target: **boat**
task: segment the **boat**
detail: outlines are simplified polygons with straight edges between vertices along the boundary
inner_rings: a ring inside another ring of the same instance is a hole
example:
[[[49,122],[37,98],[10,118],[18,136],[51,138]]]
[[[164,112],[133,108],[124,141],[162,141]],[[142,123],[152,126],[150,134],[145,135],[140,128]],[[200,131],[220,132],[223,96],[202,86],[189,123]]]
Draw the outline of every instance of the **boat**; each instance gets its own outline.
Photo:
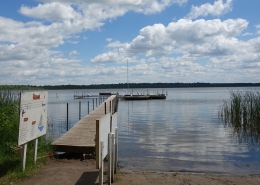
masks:
[[[100,92],[99,95],[117,95],[117,93],[115,92]]]
[[[154,94],[148,94],[147,92],[147,95],[145,95],[137,93],[137,95],[133,95],[133,93],[131,94],[132,93],[128,94],[127,94],[123,96],[120,96],[120,99],[123,100],[142,100],[157,99],[166,99],[166,95],[164,94],[158,94],[160,93]],[[128,73],[128,59],[127,62],[127,83],[128,89],[127,87],[127,92],[129,92],[129,88]]]
[[[148,95],[151,97],[148,99],[166,99],[166,95],[164,94],[156,94],[154,95]]]
[[[124,97],[123,95],[121,99],[128,100],[147,100],[151,97],[147,95],[124,95]]]

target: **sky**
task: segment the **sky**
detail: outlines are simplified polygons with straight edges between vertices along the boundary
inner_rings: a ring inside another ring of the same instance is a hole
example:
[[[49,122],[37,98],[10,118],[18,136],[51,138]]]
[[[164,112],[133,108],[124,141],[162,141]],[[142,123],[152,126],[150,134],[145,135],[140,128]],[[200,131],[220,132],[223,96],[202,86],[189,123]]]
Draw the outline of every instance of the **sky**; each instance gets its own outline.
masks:
[[[213,83],[230,83],[243,82],[260,83],[260,0],[254,0],[108,0],[21,0],[17,1],[0,0],[0,84],[5,85],[63,85],[70,84],[75,85],[108,84],[127,83],[127,78],[129,83],[173,83],[177,82],[188,83],[200,82]]]

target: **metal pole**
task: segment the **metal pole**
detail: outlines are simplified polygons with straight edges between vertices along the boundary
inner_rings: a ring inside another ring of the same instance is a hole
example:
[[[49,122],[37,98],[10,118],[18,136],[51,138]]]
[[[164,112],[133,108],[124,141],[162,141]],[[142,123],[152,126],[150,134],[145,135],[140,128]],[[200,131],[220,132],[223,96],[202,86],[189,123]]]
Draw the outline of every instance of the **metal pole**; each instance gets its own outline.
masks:
[[[79,101],[79,121],[81,118],[81,101]]]
[[[93,111],[94,109],[94,98],[92,99],[93,101]]]
[[[103,141],[100,141],[100,151],[101,155],[100,153],[101,158],[100,161],[101,163],[99,169],[99,185],[103,185],[103,167],[104,169],[103,162],[104,164],[103,159]]]
[[[26,158],[27,148],[27,144],[26,142],[23,146],[23,150],[22,159],[22,170],[24,171],[25,170],[26,162]]]
[[[88,102],[88,115],[89,113],[89,100]]]
[[[38,138],[34,139],[34,159],[33,157],[34,160],[34,164],[36,164],[37,156],[38,140]]]
[[[97,106],[97,97],[96,99],[96,108]]]
[[[113,184],[114,180],[114,174],[115,168],[114,170],[115,165],[114,167],[115,159],[115,135],[116,134],[112,133],[111,144],[111,150],[110,148],[111,152],[111,161],[110,159],[111,163],[111,168],[110,166],[111,170],[111,181]]]
[[[108,133],[108,185],[111,185],[112,179],[112,133]]]
[[[117,167],[118,155],[118,129],[116,126],[115,131],[115,154],[114,169],[114,170],[115,175],[117,171]]]
[[[68,111],[69,107],[68,106],[68,102],[67,105],[67,132],[69,128],[68,117]]]
[[[112,104],[110,100],[110,107],[109,105],[110,109],[110,114],[112,112],[111,109],[112,111],[111,106]]]
[[[106,113],[106,102],[104,103],[105,109],[105,115]]]

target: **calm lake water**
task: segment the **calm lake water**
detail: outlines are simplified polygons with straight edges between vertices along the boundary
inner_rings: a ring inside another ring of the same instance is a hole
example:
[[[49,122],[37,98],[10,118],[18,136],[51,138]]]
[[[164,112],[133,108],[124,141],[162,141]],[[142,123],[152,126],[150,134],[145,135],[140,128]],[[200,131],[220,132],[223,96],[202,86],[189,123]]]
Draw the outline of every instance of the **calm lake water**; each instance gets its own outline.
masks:
[[[220,108],[224,100],[229,100],[229,90],[250,90],[247,88],[175,88],[164,90],[168,92],[167,100],[133,101],[119,101],[118,117],[119,137],[119,165],[124,166],[124,170],[163,171],[204,172],[224,173],[247,174],[260,173],[260,149],[259,145],[253,146],[246,143],[239,144],[236,137],[233,133],[231,128],[226,128],[219,116]],[[55,138],[66,132],[66,116],[67,102],[69,105],[69,127],[71,127],[82,117],[88,113],[88,101],[89,103],[89,111],[93,110],[93,99],[72,99],[75,93],[81,94],[98,95],[99,92],[118,92],[123,95],[126,92],[122,89],[118,90],[112,90],[73,90],[49,91],[48,118],[50,131],[49,136]],[[133,89],[134,94],[139,93],[147,93],[147,89]],[[98,97],[94,99],[94,108],[102,101]],[[149,89],[150,93],[159,91],[160,93],[162,89]],[[81,115],[79,115],[79,100],[81,103]],[[260,89],[255,87],[250,89],[251,90]]]

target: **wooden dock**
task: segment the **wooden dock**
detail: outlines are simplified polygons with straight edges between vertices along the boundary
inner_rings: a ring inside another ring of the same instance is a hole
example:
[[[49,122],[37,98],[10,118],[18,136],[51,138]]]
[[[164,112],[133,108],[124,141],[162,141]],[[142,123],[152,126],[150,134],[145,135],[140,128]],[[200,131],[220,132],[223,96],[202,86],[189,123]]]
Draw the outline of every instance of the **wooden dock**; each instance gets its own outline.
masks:
[[[115,112],[116,109],[117,111],[117,96],[115,95],[111,95],[113,96],[108,97],[108,99],[101,104],[94,110],[90,113],[77,122],[73,127],[59,138],[52,143],[52,144],[55,148],[55,150],[60,152],[81,153],[92,153],[95,151],[96,121],[98,119],[99,119],[107,113],[110,112]]]

